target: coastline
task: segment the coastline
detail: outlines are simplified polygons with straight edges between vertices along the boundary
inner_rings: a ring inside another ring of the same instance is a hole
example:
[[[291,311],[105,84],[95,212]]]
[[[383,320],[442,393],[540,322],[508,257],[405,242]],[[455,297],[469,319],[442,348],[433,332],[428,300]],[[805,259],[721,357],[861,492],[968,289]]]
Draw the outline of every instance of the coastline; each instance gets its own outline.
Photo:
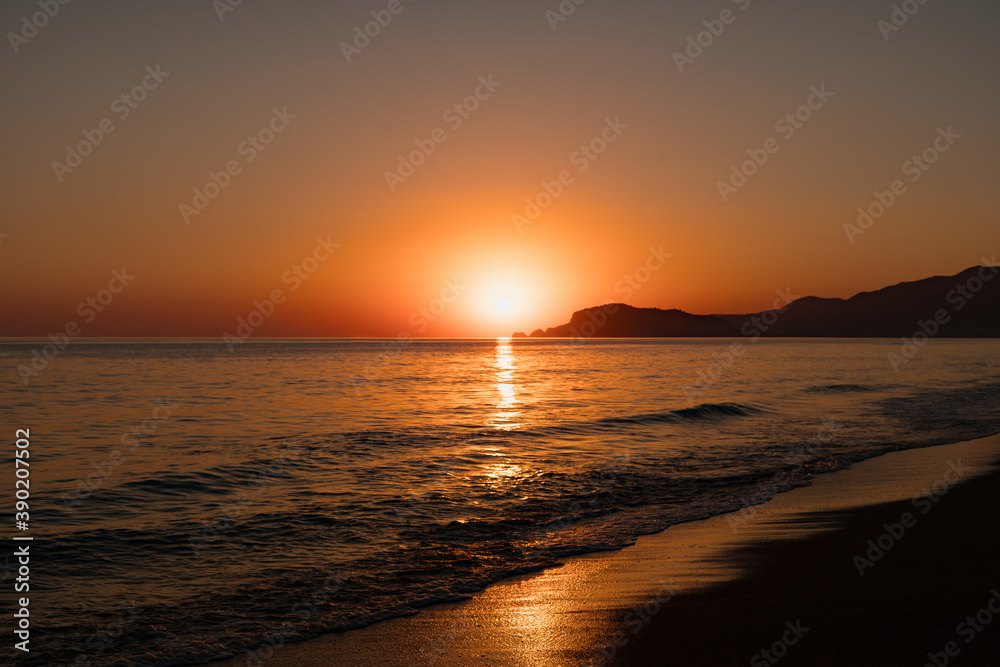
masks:
[[[499,581],[463,602],[431,605],[416,615],[245,654],[212,664],[224,667],[337,664],[346,666],[646,664],[715,665],[826,664],[924,664],[928,652],[939,652],[953,664],[979,664],[977,656],[996,654],[999,631],[985,627],[967,645],[955,625],[987,604],[993,588],[1000,586],[999,540],[991,529],[1000,515],[999,435],[974,441],[893,452],[812,479],[812,485],[789,490],[733,520],[732,513],[676,525],[619,550],[570,558],[561,567]],[[885,551],[867,553],[881,537]],[[766,654],[786,637],[795,641]],[[856,555],[872,565],[857,564]]]
[[[1000,537],[995,529],[1000,513],[1000,468],[997,461],[959,473],[970,461],[949,458],[947,466],[939,459],[937,478],[925,477],[920,489],[907,498],[852,507],[814,510],[782,518],[773,539],[746,545],[728,554],[726,562],[743,570],[741,577],[678,597],[608,661],[610,665],[664,664],[664,655],[673,663],[687,665],[933,665],[995,665],[1000,649]],[[908,450],[923,453],[959,452],[958,444],[925,450]],[[997,436],[965,444],[981,444],[995,452],[1000,440]],[[804,525],[805,530],[788,529],[790,520]],[[906,481],[902,478],[886,480],[893,485]]]

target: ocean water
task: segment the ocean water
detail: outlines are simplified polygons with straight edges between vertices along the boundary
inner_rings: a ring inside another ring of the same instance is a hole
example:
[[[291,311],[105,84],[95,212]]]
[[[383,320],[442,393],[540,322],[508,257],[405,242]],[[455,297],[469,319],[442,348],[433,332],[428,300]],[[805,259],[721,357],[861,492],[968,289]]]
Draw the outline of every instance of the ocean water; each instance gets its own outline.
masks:
[[[739,509],[819,474],[892,450],[953,442],[1000,432],[1000,341],[935,340],[894,369],[887,355],[902,353],[899,340],[744,340],[735,356],[728,340],[518,340],[389,341],[250,341],[230,351],[220,341],[76,341],[24,386],[16,371],[44,341],[8,342],[0,345],[0,363],[10,371],[0,390],[0,412],[9,435],[3,473],[13,479],[14,429],[31,430],[31,649],[20,665],[183,665],[414,613],[434,602],[460,599],[505,576],[551,566],[568,555],[617,548],[674,523]],[[9,547],[0,556],[5,587],[15,575]],[[8,594],[1,613],[14,611]]]

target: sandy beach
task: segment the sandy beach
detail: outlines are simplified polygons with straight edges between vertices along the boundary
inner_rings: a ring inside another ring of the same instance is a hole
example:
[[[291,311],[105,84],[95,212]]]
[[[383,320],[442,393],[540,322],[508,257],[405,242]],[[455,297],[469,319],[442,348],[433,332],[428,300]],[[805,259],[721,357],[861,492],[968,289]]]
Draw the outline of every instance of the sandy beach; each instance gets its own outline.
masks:
[[[996,557],[1000,436],[986,439],[888,454],[814,479],[811,486],[794,489],[748,511],[677,525],[622,550],[570,559],[561,567],[505,580],[462,602],[427,607],[417,615],[297,643],[261,647],[257,652],[218,663],[222,667],[242,665],[577,665],[774,665],[994,665],[1000,638],[1000,564]]]
[[[995,529],[1000,505],[1000,473],[978,454],[996,454],[997,438],[961,445],[897,453],[821,480],[811,489],[817,491],[852,483],[859,472],[885,474],[885,483],[905,498],[857,507],[821,508],[778,518],[773,538],[740,547],[726,556],[726,561],[743,572],[740,578],[677,597],[608,663],[618,665],[672,664],[685,665],[932,665],[996,665],[1000,650],[1000,564],[996,557],[1000,539]],[[821,531],[808,534],[813,525]]]

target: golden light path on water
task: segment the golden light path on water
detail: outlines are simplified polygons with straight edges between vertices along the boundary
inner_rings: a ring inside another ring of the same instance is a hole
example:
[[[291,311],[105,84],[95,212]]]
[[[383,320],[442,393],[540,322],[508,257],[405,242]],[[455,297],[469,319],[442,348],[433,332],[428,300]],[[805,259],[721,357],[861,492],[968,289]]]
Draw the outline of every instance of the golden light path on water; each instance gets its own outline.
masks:
[[[496,430],[514,430],[520,428],[517,389],[514,380],[517,368],[516,361],[511,340],[507,338],[498,338],[496,342],[495,362],[496,374],[496,387],[499,397],[496,407],[497,411],[490,423]]]
[[[497,395],[496,412],[487,423],[496,430],[505,431],[515,430],[523,426],[519,420],[521,413],[518,402],[515,375],[517,368],[513,347],[509,338],[498,338],[496,342],[495,359],[494,363]],[[503,462],[507,455],[500,449],[493,447],[486,447],[483,452],[498,461],[486,465],[485,475],[491,487],[501,487],[524,472],[523,466]]]

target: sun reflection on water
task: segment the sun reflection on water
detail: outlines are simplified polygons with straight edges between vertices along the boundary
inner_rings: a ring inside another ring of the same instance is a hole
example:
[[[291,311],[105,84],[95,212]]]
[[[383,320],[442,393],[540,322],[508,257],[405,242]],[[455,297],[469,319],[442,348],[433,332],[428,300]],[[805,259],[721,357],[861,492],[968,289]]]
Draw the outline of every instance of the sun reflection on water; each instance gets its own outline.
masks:
[[[514,430],[522,427],[519,418],[521,413],[518,407],[517,390],[514,378],[517,366],[512,344],[510,339],[498,338],[496,342],[495,362],[496,388],[498,394],[497,411],[492,417],[489,424],[498,430]]]

